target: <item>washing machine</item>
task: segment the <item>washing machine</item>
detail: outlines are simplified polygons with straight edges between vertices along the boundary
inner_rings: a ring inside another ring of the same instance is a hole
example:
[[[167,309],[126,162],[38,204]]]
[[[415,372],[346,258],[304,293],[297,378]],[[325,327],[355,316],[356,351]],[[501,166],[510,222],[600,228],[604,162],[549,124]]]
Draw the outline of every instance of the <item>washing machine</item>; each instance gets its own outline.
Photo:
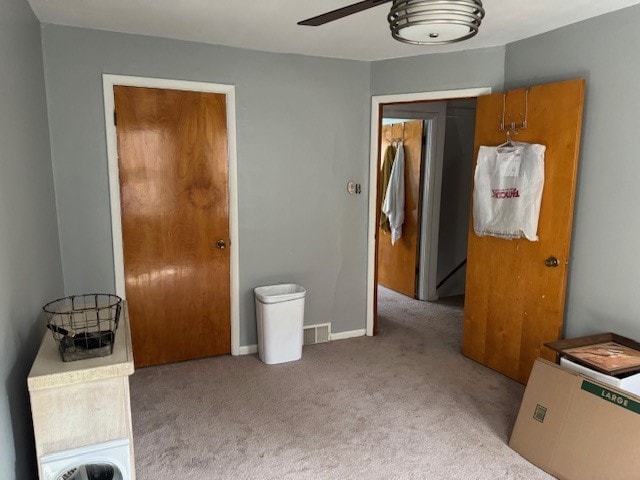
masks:
[[[129,440],[123,439],[68,450],[42,456],[40,461],[43,480],[132,480],[131,469]]]

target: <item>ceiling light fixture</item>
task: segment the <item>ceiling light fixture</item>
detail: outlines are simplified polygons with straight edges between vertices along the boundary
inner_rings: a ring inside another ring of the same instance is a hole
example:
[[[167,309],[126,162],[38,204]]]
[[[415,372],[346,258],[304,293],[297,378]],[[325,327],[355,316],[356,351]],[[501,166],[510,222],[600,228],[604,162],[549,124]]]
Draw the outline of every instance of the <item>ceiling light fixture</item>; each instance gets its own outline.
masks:
[[[430,45],[447,44],[465,40],[475,36],[485,15],[481,0],[394,0],[388,19],[393,39],[406,43],[420,45]]]

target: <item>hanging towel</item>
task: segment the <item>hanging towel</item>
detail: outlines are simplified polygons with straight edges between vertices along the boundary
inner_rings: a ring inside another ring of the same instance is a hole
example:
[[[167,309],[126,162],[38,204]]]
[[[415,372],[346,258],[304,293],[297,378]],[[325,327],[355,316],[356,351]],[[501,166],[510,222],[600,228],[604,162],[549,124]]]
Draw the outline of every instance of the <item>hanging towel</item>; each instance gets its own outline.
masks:
[[[404,148],[401,141],[398,145],[384,202],[381,210],[387,215],[391,231],[391,240],[392,246],[402,236],[402,225],[404,221],[405,192],[404,171]]]
[[[395,146],[389,145],[386,150],[379,178],[380,205],[384,204],[385,199],[393,164],[396,151]],[[390,233],[391,231],[387,215],[382,210],[381,212],[379,226],[384,232]]]
[[[544,181],[544,157],[546,146],[519,142],[512,142],[512,145],[495,147],[480,146],[474,179],[473,205],[474,229],[478,236],[492,236],[509,239],[514,239],[524,237],[531,241],[538,241],[537,231]]]

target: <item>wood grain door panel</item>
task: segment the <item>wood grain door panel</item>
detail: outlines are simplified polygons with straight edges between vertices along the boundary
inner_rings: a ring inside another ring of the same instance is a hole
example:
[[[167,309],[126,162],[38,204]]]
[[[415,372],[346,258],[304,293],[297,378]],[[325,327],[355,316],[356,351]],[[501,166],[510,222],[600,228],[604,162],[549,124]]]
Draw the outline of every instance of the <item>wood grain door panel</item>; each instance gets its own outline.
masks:
[[[230,353],[230,249],[216,249],[216,241],[220,239],[229,244],[226,97],[221,94],[116,86],[115,92],[126,294],[129,305],[134,356],[137,367]]]
[[[418,260],[420,215],[422,150],[423,138],[423,120],[407,122],[390,125],[383,125],[382,130],[380,167],[388,144],[386,139],[395,138],[404,138],[405,160],[405,217],[402,229],[402,237],[392,246],[390,234],[378,228],[378,254],[377,259],[379,284],[413,298],[416,294],[416,271]],[[381,205],[385,192],[381,192],[379,196]]]
[[[531,242],[525,239],[507,240],[490,237],[479,237],[474,233],[472,220],[469,227],[463,346],[463,354],[522,383],[526,383],[534,361],[539,356],[553,360],[555,355],[543,348],[543,343],[560,339],[563,331],[566,284],[568,270],[585,84],[583,79],[530,87],[528,102],[529,107],[528,129],[519,131],[514,140],[545,145],[545,181],[538,228],[539,242]],[[475,142],[475,159],[481,145],[499,145],[505,141],[505,133],[498,131],[498,120],[502,113],[503,93],[478,97]],[[525,111],[526,88],[507,92],[507,120],[521,121],[520,113]],[[546,267],[544,261],[551,256],[558,258],[560,265],[556,268]]]

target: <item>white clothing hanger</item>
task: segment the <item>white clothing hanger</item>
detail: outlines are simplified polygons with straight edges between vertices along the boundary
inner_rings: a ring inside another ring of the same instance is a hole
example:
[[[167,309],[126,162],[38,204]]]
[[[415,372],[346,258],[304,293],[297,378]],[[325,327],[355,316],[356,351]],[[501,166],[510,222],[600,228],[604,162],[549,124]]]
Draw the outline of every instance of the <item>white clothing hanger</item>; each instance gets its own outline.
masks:
[[[511,135],[512,135],[512,131],[513,130],[510,129],[506,130],[506,142],[501,144],[496,148],[505,148],[503,147],[511,148],[516,147],[516,146],[512,140]],[[518,134],[514,130],[513,134]]]

